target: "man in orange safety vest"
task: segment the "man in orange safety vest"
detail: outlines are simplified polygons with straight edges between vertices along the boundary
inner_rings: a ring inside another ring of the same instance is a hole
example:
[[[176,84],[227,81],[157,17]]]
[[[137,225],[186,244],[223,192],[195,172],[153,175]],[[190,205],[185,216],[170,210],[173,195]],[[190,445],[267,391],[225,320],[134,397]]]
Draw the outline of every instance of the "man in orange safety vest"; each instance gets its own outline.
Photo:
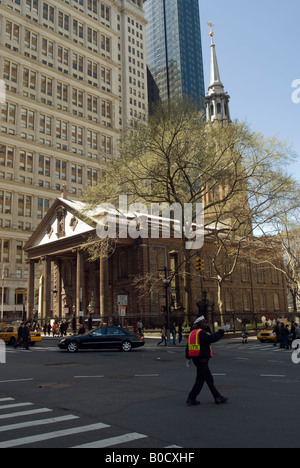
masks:
[[[223,404],[227,402],[228,398],[223,397],[215,387],[213,377],[209,368],[209,360],[213,357],[211,344],[217,342],[223,338],[224,334],[228,329],[226,325],[216,333],[212,334],[208,333],[209,326],[204,316],[200,316],[194,323],[194,329],[189,336],[186,353],[187,364],[189,368],[191,359],[197,368],[197,376],[195,384],[187,399],[187,406],[193,406],[201,404],[196,399],[201,392],[205,382],[206,382],[215,400],[215,404]]]

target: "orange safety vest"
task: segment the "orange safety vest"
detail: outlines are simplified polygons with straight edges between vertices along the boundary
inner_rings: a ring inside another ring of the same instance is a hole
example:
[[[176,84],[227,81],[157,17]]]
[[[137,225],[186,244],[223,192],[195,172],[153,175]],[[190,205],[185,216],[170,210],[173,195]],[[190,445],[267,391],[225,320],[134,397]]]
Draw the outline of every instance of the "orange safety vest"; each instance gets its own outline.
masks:
[[[199,336],[202,331],[202,329],[198,329],[193,331],[192,331],[189,337],[188,342],[188,351],[189,357],[193,358],[201,356],[200,355],[200,336]],[[213,357],[213,354],[211,346],[210,349],[210,356]]]

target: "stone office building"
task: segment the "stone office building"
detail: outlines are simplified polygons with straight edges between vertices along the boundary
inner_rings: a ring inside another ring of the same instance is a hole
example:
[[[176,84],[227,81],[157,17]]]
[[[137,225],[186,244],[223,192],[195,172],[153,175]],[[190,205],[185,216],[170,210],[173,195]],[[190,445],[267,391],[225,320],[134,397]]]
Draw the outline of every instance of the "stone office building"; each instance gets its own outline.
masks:
[[[121,133],[132,119],[145,119],[147,115],[147,78],[145,48],[145,21],[142,0],[1,0],[0,5],[0,84],[2,93],[0,98],[1,122],[0,161],[0,264],[4,271],[4,317],[13,317],[22,314],[29,272],[23,247],[61,191],[63,184],[67,184],[69,192],[73,199],[80,199],[84,190],[100,181],[104,164],[112,157]]]

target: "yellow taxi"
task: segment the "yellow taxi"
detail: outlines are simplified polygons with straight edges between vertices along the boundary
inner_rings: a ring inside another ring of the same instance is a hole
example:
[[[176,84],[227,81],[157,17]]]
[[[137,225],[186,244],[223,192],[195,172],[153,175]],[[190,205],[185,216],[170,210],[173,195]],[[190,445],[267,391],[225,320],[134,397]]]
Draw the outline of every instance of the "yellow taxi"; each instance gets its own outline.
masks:
[[[16,342],[18,339],[18,326],[10,325],[6,326],[0,330],[0,340],[1,340],[8,344],[13,346]],[[42,341],[41,333],[37,332],[30,332],[30,345],[33,346],[38,342]]]
[[[267,328],[262,330],[258,333],[257,339],[261,342],[264,343],[262,342],[276,343],[276,333],[272,330],[274,330],[274,326],[270,329]],[[284,318],[280,318],[277,323],[278,323],[280,327],[282,323],[285,327],[287,325],[289,326],[289,330],[291,330],[291,324],[288,319]]]
[[[259,332],[257,338],[260,342],[264,343],[265,342],[275,343],[276,341],[276,333],[272,330],[274,329],[264,329]]]

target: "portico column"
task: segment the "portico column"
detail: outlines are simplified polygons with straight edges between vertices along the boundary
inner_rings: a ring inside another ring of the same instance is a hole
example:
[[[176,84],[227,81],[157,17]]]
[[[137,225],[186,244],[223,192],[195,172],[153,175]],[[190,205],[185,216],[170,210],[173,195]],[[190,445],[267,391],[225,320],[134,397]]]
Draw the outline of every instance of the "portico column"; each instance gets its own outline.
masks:
[[[29,265],[29,270],[28,287],[27,294],[26,315],[26,319],[28,320],[33,317],[32,316],[33,311],[34,307],[35,297],[35,262],[32,260],[30,260]]]
[[[44,305],[43,310],[45,314],[45,317],[41,317],[41,320],[48,318],[50,318],[51,314],[51,258],[47,256],[46,258],[45,256],[45,263],[44,276],[45,280],[44,291]]]
[[[56,309],[58,316],[61,321],[62,317],[62,264],[61,260],[60,260],[56,262],[56,276],[57,280],[56,289]]]
[[[79,317],[79,312],[82,311],[83,288],[83,278],[84,264],[83,253],[81,249],[78,249],[77,252],[76,276],[76,318],[78,321]]]

